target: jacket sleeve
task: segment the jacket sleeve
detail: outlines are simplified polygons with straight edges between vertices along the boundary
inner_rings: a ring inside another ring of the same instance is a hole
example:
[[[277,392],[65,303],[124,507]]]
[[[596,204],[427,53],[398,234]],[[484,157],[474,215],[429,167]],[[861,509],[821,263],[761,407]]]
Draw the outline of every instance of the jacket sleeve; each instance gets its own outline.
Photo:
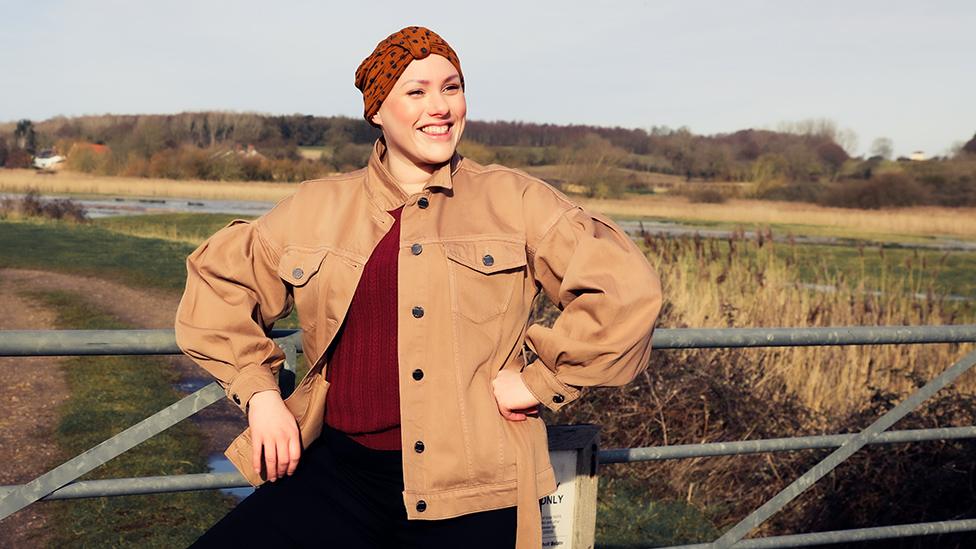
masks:
[[[268,239],[259,221],[234,220],[212,236],[188,256],[186,287],[177,311],[175,326],[177,343],[181,350],[212,375],[225,390],[229,398],[245,412],[251,396],[259,391],[279,389],[274,376],[284,361],[284,352],[268,337],[275,321],[289,314],[293,301],[288,288],[276,273],[280,252]]]
[[[562,214],[547,226],[535,241],[529,240],[527,250],[536,280],[561,312],[551,328],[536,324],[528,327],[526,341],[538,358],[523,369],[522,376],[527,387],[541,403],[554,411],[580,397],[582,386],[618,386],[628,383],[648,366],[653,328],[661,307],[662,295],[659,278],[645,256],[627,234],[606,217],[587,211],[564,200]]]

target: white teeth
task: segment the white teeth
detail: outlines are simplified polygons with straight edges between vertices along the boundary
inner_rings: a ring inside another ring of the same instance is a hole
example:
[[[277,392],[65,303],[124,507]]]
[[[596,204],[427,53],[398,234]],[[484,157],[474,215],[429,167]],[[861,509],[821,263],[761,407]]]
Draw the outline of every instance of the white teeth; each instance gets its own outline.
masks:
[[[448,126],[426,126],[421,129],[423,132],[431,134],[446,134],[448,131]]]

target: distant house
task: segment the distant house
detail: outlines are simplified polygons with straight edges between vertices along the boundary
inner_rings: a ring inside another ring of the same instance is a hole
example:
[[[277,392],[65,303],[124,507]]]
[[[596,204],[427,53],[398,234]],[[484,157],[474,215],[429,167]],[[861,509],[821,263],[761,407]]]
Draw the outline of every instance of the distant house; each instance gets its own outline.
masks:
[[[251,144],[247,145],[246,149],[240,144],[236,144],[233,150],[227,149],[220,150],[214,153],[209,157],[212,159],[223,158],[236,155],[236,156],[246,158],[259,158],[264,159],[266,157],[257,151],[255,147]]]
[[[64,156],[58,155],[54,149],[46,149],[39,152],[34,158],[32,164],[34,168],[45,170],[59,169],[66,158]]]
[[[252,144],[248,144],[246,150],[242,148],[240,144],[235,145],[235,151],[239,156],[250,157],[255,157],[264,158],[264,155],[260,154]]]
[[[920,150],[912,152],[909,157],[911,161],[924,161],[928,159],[924,152]]]

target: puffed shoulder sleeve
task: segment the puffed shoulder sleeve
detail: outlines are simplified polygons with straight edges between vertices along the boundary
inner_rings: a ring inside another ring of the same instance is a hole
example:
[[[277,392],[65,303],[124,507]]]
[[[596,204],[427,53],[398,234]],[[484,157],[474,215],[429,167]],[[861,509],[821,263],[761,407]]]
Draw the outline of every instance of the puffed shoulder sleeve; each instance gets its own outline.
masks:
[[[578,398],[582,387],[624,385],[633,379],[648,366],[653,329],[663,301],[659,278],[643,253],[623,230],[603,215],[585,210],[563,199],[558,203],[562,213],[545,223],[534,240],[530,231],[527,249],[536,280],[561,312],[551,328],[536,324],[528,328],[526,341],[538,358],[524,368],[522,374],[525,384],[541,403],[554,411]]]
[[[187,282],[175,319],[176,341],[181,350],[212,375],[225,390],[229,398],[245,412],[252,394],[265,390],[279,390],[274,375],[284,361],[284,352],[270,339],[270,331],[275,321],[289,314],[293,301],[288,288],[276,273],[281,251],[271,242],[260,219],[254,222],[235,220],[217,232],[190,254],[186,260]]]

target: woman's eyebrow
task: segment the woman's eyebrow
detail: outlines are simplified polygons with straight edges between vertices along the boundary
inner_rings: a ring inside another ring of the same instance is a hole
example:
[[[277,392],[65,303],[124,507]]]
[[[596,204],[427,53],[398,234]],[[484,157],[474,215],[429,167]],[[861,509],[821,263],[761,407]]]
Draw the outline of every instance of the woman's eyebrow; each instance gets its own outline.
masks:
[[[413,79],[405,82],[401,86],[401,87],[413,82],[419,83],[423,85],[429,85],[431,81],[422,79]],[[460,76],[456,73],[444,79],[445,83],[452,80],[460,80]]]

